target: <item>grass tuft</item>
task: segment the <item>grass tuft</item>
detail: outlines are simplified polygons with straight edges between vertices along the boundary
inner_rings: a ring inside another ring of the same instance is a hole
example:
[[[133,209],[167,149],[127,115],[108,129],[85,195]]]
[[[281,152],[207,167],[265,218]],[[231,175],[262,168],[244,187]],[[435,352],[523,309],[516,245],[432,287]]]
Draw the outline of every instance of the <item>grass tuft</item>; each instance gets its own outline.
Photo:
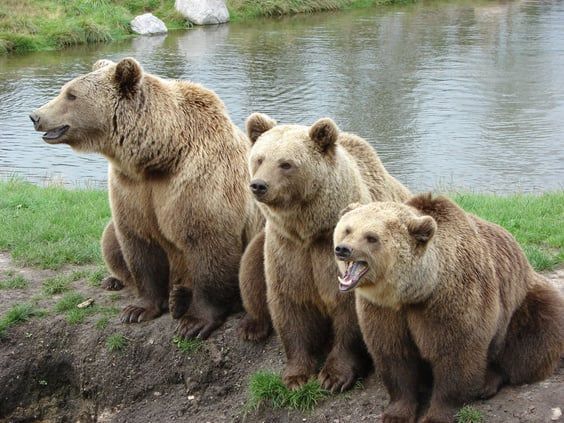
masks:
[[[178,349],[184,353],[192,353],[200,349],[203,344],[200,339],[182,339],[175,335],[172,340],[173,343]]]
[[[294,391],[289,390],[283,383],[279,375],[267,371],[260,371],[251,376],[249,387],[249,401],[246,406],[247,411],[252,409],[257,410],[262,404],[269,404],[274,408],[286,408],[305,412],[313,410],[316,405],[323,399],[330,395],[330,392],[323,389],[317,380],[309,382],[298,390]]]
[[[464,405],[459,411],[456,415],[456,423],[484,423],[484,418],[482,412],[474,407],[469,405]]]
[[[4,315],[0,318],[0,338],[4,337],[8,328],[18,323],[25,322],[31,317],[35,315],[35,311],[32,305],[28,304],[14,304],[10,310]]]
[[[117,352],[123,350],[127,344],[127,339],[124,335],[120,334],[112,334],[107,338],[106,345],[108,351],[113,352]]]

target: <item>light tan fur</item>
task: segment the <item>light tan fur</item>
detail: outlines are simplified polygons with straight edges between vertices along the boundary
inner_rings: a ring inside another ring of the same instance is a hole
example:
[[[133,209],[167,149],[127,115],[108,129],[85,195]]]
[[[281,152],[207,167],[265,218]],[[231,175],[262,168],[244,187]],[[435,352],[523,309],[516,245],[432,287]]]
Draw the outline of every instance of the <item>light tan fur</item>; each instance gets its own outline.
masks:
[[[262,228],[263,220],[247,188],[249,177],[245,161],[251,143],[231,121],[223,103],[213,91],[187,81],[171,81],[146,73],[134,58],[126,58],[116,63],[106,60],[95,62],[92,72],[74,79],[63,86],[59,95],[31,115],[37,130],[46,131],[44,140],[53,144],[69,144],[75,151],[101,153],[109,161],[109,192],[112,220],[105,230],[102,241],[104,258],[113,276],[103,282],[108,289],[120,289],[124,283],[137,288],[142,303],[128,307],[121,312],[122,322],[136,322],[155,318],[168,308],[169,292],[172,315],[178,319],[177,334],[182,337],[207,337],[237,305],[239,298],[237,274],[242,253],[249,242]]]
[[[334,234],[335,253],[342,276],[341,289],[356,293],[356,305],[362,333],[390,395],[390,402],[381,419],[385,423],[415,422],[419,408],[418,393],[422,385],[433,384],[429,407],[420,418],[420,422],[454,422],[456,409],[475,398],[493,396],[504,383],[531,383],[548,377],[556,367],[564,350],[564,298],[549,281],[533,270],[515,239],[503,228],[466,212],[446,198],[422,195],[411,198],[407,203],[377,202],[366,205],[354,204],[348,207],[336,227]],[[363,276],[359,269],[367,269]]]
[[[331,118],[320,119],[310,127],[298,125],[279,125],[267,116],[259,113],[250,116],[247,121],[247,132],[253,144],[249,158],[252,190],[266,219],[264,243],[257,242],[249,251],[253,254],[252,266],[258,270],[263,254],[266,277],[266,294],[258,277],[249,283],[248,278],[241,278],[241,292],[249,316],[268,316],[269,312],[256,313],[256,306],[267,306],[286,353],[287,363],[282,376],[284,383],[292,389],[300,387],[315,374],[320,354],[329,353],[318,377],[324,388],[335,390],[348,389],[357,377],[366,372],[369,362],[357,323],[354,307],[354,296],[341,295],[333,283],[337,269],[332,253],[332,234],[342,208],[352,201],[369,202],[372,198],[372,191],[385,192],[389,199],[407,197],[408,191],[385,171],[373,149],[362,139],[351,134],[341,133]],[[247,339],[261,338],[247,335],[258,327],[264,329],[264,325],[250,325],[253,319],[247,316],[243,321],[243,333]]]

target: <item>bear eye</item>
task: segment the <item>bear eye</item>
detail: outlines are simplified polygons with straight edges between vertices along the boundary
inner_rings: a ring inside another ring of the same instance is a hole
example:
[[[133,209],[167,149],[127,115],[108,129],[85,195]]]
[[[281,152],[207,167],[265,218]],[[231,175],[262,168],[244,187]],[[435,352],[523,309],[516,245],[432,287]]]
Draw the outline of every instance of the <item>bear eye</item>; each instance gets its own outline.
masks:
[[[349,235],[351,232],[349,228],[347,228],[344,230],[344,234],[346,235]]]
[[[280,164],[280,168],[286,170],[290,169],[292,167],[290,163],[288,162],[284,162]]]
[[[69,92],[68,94],[67,92],[66,98],[71,101],[72,101],[76,100],[76,96],[73,94]]]
[[[379,242],[379,238],[376,236],[367,236],[366,239],[367,242],[370,243],[375,243]]]
[[[263,159],[262,158],[258,158],[260,159],[257,159],[257,163],[259,166],[263,163]]]

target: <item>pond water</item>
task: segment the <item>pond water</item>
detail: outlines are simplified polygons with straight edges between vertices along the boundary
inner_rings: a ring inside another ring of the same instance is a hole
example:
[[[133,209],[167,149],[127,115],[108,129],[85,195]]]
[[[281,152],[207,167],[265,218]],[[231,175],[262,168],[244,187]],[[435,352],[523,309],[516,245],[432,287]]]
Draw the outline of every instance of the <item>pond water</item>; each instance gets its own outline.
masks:
[[[496,193],[545,191],[564,188],[564,2],[558,1],[421,2],[409,6],[364,9],[198,28],[157,37],[139,37],[129,41],[0,59],[0,176],[17,174],[39,184],[56,181],[72,186],[106,186],[107,165],[103,156],[76,154],[67,146],[49,146],[43,142],[27,115],[56,95],[64,82],[89,71],[96,59],[107,58],[116,61],[125,56],[135,56],[147,71],[165,78],[188,79],[213,89],[223,99],[235,124],[243,128],[246,117],[254,111],[266,112],[280,123],[311,124],[320,117],[331,117],[342,130],[355,133],[372,142],[387,169],[413,191],[460,189]]]

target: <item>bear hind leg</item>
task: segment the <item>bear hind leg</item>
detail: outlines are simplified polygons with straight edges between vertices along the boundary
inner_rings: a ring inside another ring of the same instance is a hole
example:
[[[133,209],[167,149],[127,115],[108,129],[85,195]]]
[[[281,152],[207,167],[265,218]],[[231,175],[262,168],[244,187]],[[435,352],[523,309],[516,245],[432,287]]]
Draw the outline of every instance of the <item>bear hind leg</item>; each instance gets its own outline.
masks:
[[[509,383],[516,384],[531,383],[545,379],[552,374],[559,362],[561,356],[564,352],[564,299],[558,290],[545,282],[532,286],[523,303],[513,315],[507,331],[506,340],[504,347],[499,356],[498,363]]]
[[[140,299],[140,303],[127,306],[120,312],[120,322],[125,323],[133,323],[151,320],[159,316],[168,309],[168,293],[169,267],[167,255],[158,244],[145,241],[132,233],[122,234],[122,241],[119,242],[114,224],[111,221],[104,231],[102,242],[103,255],[107,265],[113,274],[102,283],[108,289],[116,289],[124,284],[137,288],[137,293]]]

